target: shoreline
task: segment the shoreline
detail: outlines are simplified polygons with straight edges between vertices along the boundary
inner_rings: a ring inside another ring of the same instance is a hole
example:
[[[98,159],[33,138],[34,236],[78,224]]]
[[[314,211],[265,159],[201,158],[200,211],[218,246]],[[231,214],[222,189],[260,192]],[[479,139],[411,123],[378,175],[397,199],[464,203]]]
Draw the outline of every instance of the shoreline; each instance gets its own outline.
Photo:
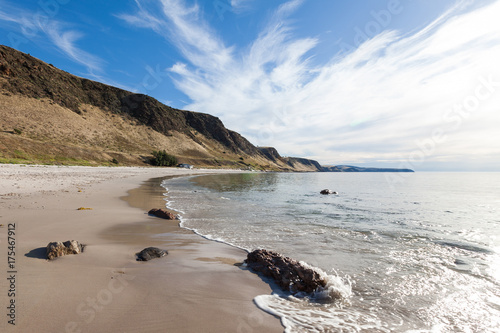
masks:
[[[22,166],[0,165],[0,218],[4,226],[0,228],[0,255],[7,258],[7,224],[16,223],[16,296],[9,299],[6,280],[1,285],[1,302],[5,309],[11,299],[15,300],[15,326],[8,323],[8,317],[3,314],[0,326],[8,332],[36,331],[41,332],[103,332],[126,331],[157,332],[161,331],[190,332],[201,331],[234,332],[262,331],[271,332],[284,332],[278,319],[259,309],[253,302],[255,295],[270,294],[271,288],[256,275],[233,265],[246,257],[246,253],[227,245],[207,240],[178,225],[178,221],[168,221],[149,216],[144,208],[164,208],[163,194],[158,182],[154,191],[154,180],[170,176],[223,172],[231,170],[189,170],[150,168],[119,168]],[[74,239],[88,245],[83,254],[63,257],[50,262],[44,259],[45,247],[50,241],[64,241]],[[135,253],[149,246],[156,246],[170,251],[166,257],[148,262],[136,262]],[[78,207],[87,207],[93,210],[77,211]]]

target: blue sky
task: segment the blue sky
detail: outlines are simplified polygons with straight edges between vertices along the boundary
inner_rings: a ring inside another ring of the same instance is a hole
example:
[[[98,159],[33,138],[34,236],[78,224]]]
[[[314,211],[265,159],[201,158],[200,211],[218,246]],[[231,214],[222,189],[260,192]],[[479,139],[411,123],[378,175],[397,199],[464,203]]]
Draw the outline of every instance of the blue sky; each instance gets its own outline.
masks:
[[[219,117],[228,128],[238,131],[256,145],[276,147],[282,155],[308,157],[325,164],[350,164],[364,166],[408,167],[417,170],[459,170],[500,171],[500,157],[500,1],[470,1],[448,0],[436,1],[396,0],[351,1],[309,0],[272,1],[256,0],[188,0],[84,1],[68,0],[12,1],[0,0],[0,43],[30,54],[73,74],[149,95],[173,107],[208,113]]]

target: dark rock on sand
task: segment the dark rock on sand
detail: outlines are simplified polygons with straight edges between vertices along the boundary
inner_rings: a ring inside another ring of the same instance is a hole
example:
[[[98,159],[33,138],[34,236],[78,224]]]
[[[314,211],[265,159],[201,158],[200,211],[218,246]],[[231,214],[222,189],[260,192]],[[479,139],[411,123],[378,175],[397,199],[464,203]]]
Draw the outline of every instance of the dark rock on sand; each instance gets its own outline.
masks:
[[[174,214],[162,209],[152,209],[147,213],[149,214],[157,217],[171,220],[175,220],[178,219],[176,215],[174,215]]]
[[[51,260],[57,257],[72,254],[78,254],[83,252],[85,246],[77,241],[71,240],[72,241],[60,242],[52,242],[48,244],[46,248],[47,258]]]
[[[325,287],[326,282],[317,271],[293,259],[283,256],[279,253],[263,249],[259,249],[249,253],[245,261],[248,267],[255,271],[263,274],[264,276],[273,278],[276,283],[285,291],[289,291],[293,293],[301,292],[312,293],[320,287]]]
[[[321,191],[320,194],[328,195],[331,194],[338,194],[338,192],[330,190],[331,189],[325,189]]]
[[[149,247],[144,249],[140,252],[136,254],[137,256],[137,261],[148,261],[155,258],[159,258],[164,256],[168,254],[168,251],[159,249],[160,248],[153,247]]]

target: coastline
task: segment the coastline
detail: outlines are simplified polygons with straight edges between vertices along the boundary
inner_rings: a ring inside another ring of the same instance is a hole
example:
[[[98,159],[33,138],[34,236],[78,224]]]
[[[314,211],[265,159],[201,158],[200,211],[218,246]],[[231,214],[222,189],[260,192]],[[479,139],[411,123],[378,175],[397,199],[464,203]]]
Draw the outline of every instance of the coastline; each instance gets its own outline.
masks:
[[[144,208],[156,208],[164,199],[158,195],[162,189],[154,189],[154,178],[217,172],[232,172],[227,170],[189,170],[154,168],[109,168],[0,165],[0,218],[3,225],[0,229],[0,255],[7,259],[7,224],[16,223],[16,296],[9,298],[7,280],[3,279],[0,298],[4,310],[11,298],[15,300],[15,326],[8,323],[8,319],[4,314],[0,326],[8,332],[103,332],[126,331],[157,332],[165,330],[179,332],[248,332],[253,331],[284,332],[278,319],[258,309],[253,303],[254,296],[271,293],[271,288],[256,275],[234,266],[246,257],[244,251],[219,243],[207,240],[179,226],[177,221],[168,221],[148,216]],[[50,262],[44,259],[45,246],[52,241],[64,241],[74,239],[88,245],[83,254],[63,257]],[[167,257],[147,262],[136,262],[135,253],[149,246],[157,246],[170,251]],[[8,266],[4,263],[2,270],[6,274]],[[78,211],[79,206],[93,209]]]

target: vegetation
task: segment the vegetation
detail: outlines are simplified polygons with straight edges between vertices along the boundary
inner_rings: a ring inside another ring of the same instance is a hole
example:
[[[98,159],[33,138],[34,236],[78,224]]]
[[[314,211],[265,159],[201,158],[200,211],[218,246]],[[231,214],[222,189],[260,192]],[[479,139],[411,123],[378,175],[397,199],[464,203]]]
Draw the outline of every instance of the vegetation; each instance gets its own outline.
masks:
[[[93,161],[65,156],[60,155],[40,154],[35,153],[31,154],[20,150],[16,150],[12,153],[0,153],[0,164],[30,164],[63,165],[75,165],[94,166],[99,164]]]
[[[167,151],[163,150],[161,151],[153,151],[153,156],[155,157],[151,160],[151,164],[157,166],[173,166],[177,165],[178,162],[176,157],[165,152]]]

